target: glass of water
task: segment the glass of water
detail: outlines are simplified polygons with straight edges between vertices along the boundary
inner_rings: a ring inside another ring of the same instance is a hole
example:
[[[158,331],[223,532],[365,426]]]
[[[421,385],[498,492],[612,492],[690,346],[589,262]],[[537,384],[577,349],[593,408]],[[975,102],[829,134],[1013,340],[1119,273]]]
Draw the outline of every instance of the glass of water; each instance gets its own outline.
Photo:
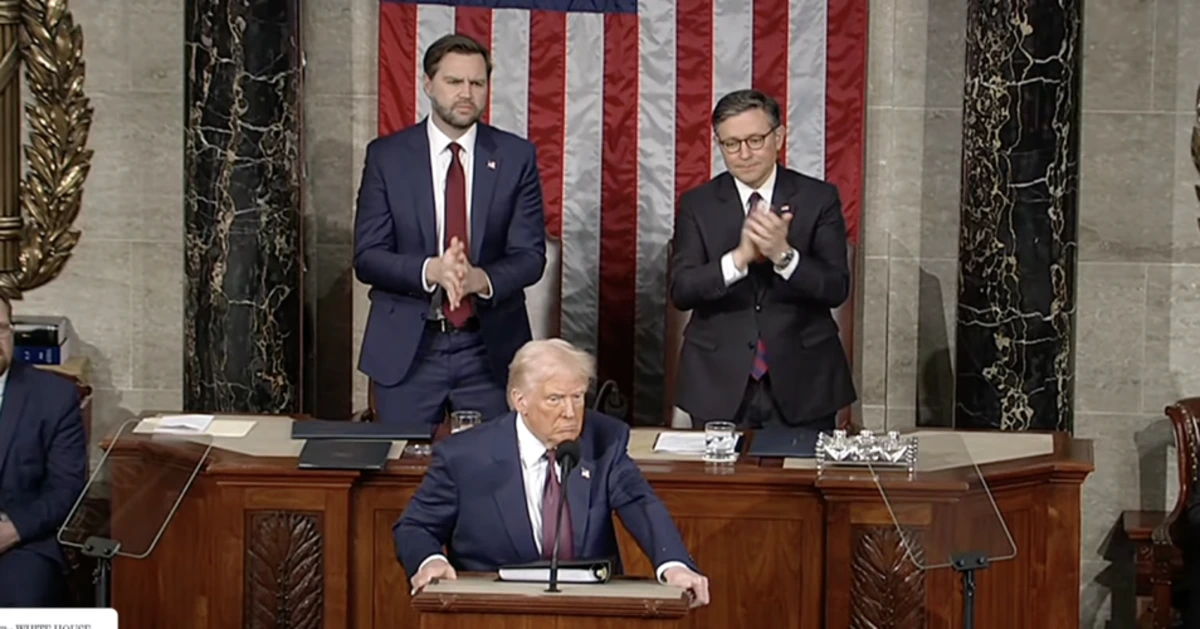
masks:
[[[726,421],[710,421],[705,424],[705,444],[704,461],[715,463],[732,463],[737,459],[736,446],[737,437],[735,431],[736,427],[734,423]]]
[[[466,430],[482,423],[483,419],[481,413],[477,411],[465,410],[460,410],[451,412],[451,424],[450,428],[452,434]]]

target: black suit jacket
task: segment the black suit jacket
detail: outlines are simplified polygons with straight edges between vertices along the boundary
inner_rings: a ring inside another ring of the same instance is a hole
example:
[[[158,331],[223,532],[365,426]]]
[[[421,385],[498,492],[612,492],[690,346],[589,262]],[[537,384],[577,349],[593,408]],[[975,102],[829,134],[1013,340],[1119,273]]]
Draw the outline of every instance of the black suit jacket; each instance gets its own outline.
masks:
[[[751,263],[749,276],[726,287],[721,268],[721,257],[737,246],[745,214],[732,176],[727,172],[682,195],[676,219],[670,277],[670,296],[677,309],[692,311],[683,339],[678,371],[677,406],[699,418],[727,419],[735,416],[747,384],[757,340],[761,335],[767,346],[772,389],[787,422],[796,423],[834,413],[856,400],[852,376],[831,312],[849,297],[850,286],[844,218],[836,186],[778,166],[772,202],[775,207],[790,206],[793,216],[787,240],[799,252],[799,262],[787,282],[774,271],[770,262]]]

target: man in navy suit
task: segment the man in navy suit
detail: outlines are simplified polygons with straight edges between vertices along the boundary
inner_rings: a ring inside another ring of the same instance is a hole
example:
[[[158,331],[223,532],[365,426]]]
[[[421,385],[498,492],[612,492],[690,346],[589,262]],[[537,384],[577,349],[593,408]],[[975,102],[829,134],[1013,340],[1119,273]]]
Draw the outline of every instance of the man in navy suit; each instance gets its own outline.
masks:
[[[584,399],[594,371],[593,358],[560,339],[532,341],[517,352],[510,369],[509,398],[515,412],[454,435],[434,447],[432,460],[421,484],[393,529],[397,554],[416,591],[435,579],[455,579],[457,570],[493,572],[504,566],[530,563],[551,558],[558,501],[562,499],[560,480],[561,468],[553,461],[557,446],[567,440],[579,441],[579,464],[569,473],[560,541],[560,560],[620,560],[611,514],[615,510],[629,532],[652,561],[660,581],[687,589],[692,595],[693,605],[706,605],[709,599],[707,578],[699,574],[669,513],[626,453],[630,430],[622,421],[585,409]]]
[[[77,392],[73,384],[61,376],[13,361],[14,344],[10,301],[0,296],[3,306],[0,318],[0,607],[53,607],[61,605],[65,560],[56,539],[57,530],[65,521],[85,485],[88,471],[86,445]]]
[[[467,36],[448,35],[431,44],[425,55],[423,88],[431,103],[431,115],[416,125],[368,144],[355,222],[355,268],[358,279],[370,286],[371,305],[358,367],[371,378],[379,421],[422,428],[442,422],[446,408],[481,411],[488,419],[507,411],[504,390],[505,371],[516,349],[532,338],[523,289],[539,281],[545,265],[545,232],[543,202],[534,147],[528,141],[480,122],[487,98],[492,65],[487,49]]]

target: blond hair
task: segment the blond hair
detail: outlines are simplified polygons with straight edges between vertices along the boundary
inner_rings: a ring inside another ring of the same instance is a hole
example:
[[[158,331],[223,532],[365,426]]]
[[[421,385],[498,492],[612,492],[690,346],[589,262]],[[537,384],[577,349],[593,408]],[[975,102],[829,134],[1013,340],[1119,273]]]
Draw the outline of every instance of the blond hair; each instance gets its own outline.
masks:
[[[551,374],[566,371],[575,373],[590,383],[595,374],[595,359],[587,352],[560,338],[529,341],[518,350],[510,364],[508,382],[510,408],[512,406],[511,391],[518,390],[528,393],[530,386],[545,379]]]

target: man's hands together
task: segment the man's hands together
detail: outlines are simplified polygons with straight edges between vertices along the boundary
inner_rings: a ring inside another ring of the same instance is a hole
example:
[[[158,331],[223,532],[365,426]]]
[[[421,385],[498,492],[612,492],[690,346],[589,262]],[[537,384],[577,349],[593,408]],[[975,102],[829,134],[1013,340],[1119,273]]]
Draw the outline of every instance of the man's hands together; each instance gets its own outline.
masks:
[[[694,608],[707,605],[710,601],[708,578],[685,567],[675,566],[664,571],[663,578],[666,584],[682,588],[688,591],[691,598],[690,606]]]
[[[464,298],[472,294],[486,295],[489,291],[489,283],[486,273],[481,269],[470,264],[462,241],[454,237],[441,256],[431,258],[426,266],[426,283],[439,285],[445,290],[447,302],[451,308],[458,308]]]
[[[781,216],[775,214],[764,202],[760,201],[749,212],[743,223],[739,244],[733,252],[733,261],[738,269],[744,270],[750,262],[768,259],[777,264],[790,247],[786,239],[792,217],[791,213],[786,213]]]
[[[2,554],[17,544],[20,540],[20,536],[11,520],[4,514],[0,513],[0,554]]]

